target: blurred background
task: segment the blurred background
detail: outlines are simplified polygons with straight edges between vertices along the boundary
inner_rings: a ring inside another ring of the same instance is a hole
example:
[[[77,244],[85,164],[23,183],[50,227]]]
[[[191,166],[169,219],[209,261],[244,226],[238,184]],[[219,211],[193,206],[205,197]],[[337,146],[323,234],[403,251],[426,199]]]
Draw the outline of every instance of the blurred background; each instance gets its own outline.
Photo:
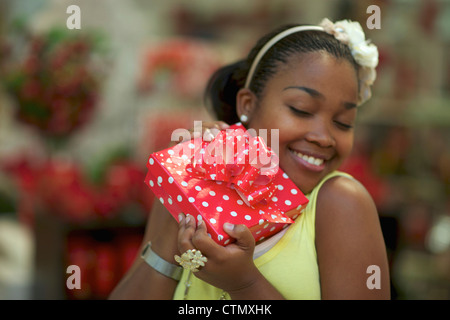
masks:
[[[154,196],[143,183],[149,154],[167,146],[173,129],[192,127],[193,121],[211,119],[202,102],[202,92],[209,75],[219,66],[244,57],[257,39],[271,29],[285,23],[319,23],[324,16],[334,20],[346,18],[359,21],[370,39],[378,45],[380,54],[377,81],[373,89],[373,98],[360,109],[354,153],[342,169],[352,174],[364,184],[376,201],[389,255],[392,299],[450,299],[450,293],[450,138],[450,0],[325,1],[287,0],[268,1],[256,0],[239,1],[181,0],[150,1],[140,0],[0,0],[0,299],[105,299],[129,267],[138,250]],[[78,265],[81,270],[81,289],[68,290],[66,285],[68,265]],[[381,29],[368,30],[366,8],[374,3],[381,9]],[[68,29],[66,23],[73,12],[67,13],[67,7],[76,4],[81,9],[81,29]]]

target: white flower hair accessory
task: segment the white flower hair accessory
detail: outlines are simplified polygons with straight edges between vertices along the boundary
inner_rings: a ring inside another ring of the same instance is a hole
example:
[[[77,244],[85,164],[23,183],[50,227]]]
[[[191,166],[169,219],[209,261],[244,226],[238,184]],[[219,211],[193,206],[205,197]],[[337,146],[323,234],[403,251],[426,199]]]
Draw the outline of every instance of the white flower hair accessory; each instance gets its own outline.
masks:
[[[378,48],[368,40],[365,39],[364,31],[359,23],[348,20],[342,20],[335,23],[326,18],[319,24],[324,30],[324,31],[334,36],[338,40],[348,45],[355,60],[358,64],[360,66],[358,75],[360,84],[359,102],[358,105],[360,105],[367,101],[371,96],[371,86],[374,82],[376,78],[376,71],[375,69],[378,64]]]

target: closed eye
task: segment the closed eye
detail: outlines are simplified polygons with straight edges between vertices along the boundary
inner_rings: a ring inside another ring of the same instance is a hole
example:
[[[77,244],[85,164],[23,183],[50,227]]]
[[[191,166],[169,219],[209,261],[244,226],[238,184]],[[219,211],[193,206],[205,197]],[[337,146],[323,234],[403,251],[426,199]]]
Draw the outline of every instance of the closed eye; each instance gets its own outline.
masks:
[[[302,117],[308,117],[312,116],[312,114],[308,112],[301,110],[291,106],[288,106],[291,111],[295,114]],[[340,129],[345,130],[349,130],[353,128],[353,125],[348,124],[338,121],[334,121],[335,123]]]
[[[336,124],[341,128],[345,130],[349,130],[353,128],[353,125],[346,124],[338,121],[335,121]]]
[[[291,106],[289,106],[289,109],[294,113],[301,116],[310,116],[311,114],[305,111],[295,108]]]

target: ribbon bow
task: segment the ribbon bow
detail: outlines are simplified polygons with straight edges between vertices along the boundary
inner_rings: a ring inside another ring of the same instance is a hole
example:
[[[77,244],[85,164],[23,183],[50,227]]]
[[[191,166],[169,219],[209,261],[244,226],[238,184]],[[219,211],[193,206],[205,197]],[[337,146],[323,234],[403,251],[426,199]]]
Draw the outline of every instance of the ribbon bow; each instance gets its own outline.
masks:
[[[201,147],[195,151],[190,163],[186,168],[192,177],[209,180],[219,181],[227,183],[227,186],[235,190],[247,205],[253,207],[258,203],[266,204],[268,199],[272,197],[277,190],[277,186],[273,181],[278,169],[279,160],[277,155],[267,146],[261,137],[254,137],[241,129],[227,129],[226,131],[222,131],[209,143],[202,140]]]

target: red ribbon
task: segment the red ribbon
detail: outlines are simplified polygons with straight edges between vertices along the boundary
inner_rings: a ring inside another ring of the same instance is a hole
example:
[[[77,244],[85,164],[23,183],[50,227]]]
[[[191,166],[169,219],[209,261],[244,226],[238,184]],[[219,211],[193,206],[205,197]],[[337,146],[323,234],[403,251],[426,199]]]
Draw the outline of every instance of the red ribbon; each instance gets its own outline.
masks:
[[[227,183],[227,186],[236,190],[246,204],[252,207],[258,203],[264,203],[274,195],[277,190],[277,186],[273,181],[278,170],[278,165],[279,161],[278,157],[271,149],[267,147],[263,139],[259,137],[254,137],[241,129],[227,129],[226,131],[222,131],[209,143],[202,140],[201,147],[195,151],[190,164],[185,168],[192,177],[208,180],[221,181]]]

